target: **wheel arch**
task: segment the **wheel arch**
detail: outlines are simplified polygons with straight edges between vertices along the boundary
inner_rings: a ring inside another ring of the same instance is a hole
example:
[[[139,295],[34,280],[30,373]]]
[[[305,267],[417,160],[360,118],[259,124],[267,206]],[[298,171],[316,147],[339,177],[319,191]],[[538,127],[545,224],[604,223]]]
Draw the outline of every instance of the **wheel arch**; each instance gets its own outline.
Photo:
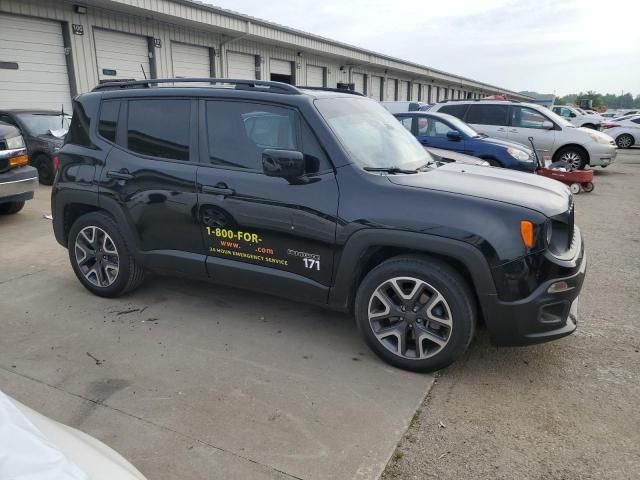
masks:
[[[400,255],[417,254],[439,259],[455,269],[468,283],[474,293],[481,312],[484,311],[483,298],[497,294],[489,265],[480,250],[462,241],[425,234],[419,234],[394,230],[364,231],[353,234],[345,245],[337,265],[333,285],[329,294],[329,305],[345,312],[352,310],[357,288],[368,272],[386,260]]]

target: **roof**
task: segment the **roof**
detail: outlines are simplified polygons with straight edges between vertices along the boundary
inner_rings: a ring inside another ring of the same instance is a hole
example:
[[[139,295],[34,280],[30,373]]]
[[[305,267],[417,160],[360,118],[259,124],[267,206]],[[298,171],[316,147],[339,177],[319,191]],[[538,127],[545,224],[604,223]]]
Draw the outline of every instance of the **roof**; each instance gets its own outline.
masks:
[[[42,115],[49,114],[57,115],[61,114],[61,110],[52,110],[30,109],[0,109],[0,112],[4,113],[21,114],[21,113],[26,114],[38,114]],[[70,114],[70,112],[65,112],[65,114]]]
[[[167,0],[176,4],[180,4],[211,12],[218,15],[222,15],[253,24],[273,28],[285,32],[301,36],[313,40],[323,42],[330,45],[348,49],[361,54],[368,55],[395,62],[411,67],[427,70],[429,72],[448,76],[461,81],[470,82],[481,88],[495,91],[499,91],[514,95],[524,96],[520,93],[473,79],[402,59],[345,43],[269,21],[261,19],[237,12],[232,10],[226,9],[196,0]],[[110,0],[114,2],[147,9],[147,0]],[[379,68],[385,68],[383,65]]]

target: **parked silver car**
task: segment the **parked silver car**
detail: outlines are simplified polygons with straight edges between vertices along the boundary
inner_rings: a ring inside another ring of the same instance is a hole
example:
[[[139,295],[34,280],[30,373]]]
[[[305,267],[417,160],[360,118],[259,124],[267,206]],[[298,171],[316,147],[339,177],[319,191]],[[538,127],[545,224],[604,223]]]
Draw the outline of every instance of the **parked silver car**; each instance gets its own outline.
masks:
[[[526,145],[530,144],[528,138],[532,137],[538,154],[542,158],[557,161],[565,161],[577,168],[581,169],[588,165],[605,167],[614,162],[617,154],[617,147],[613,138],[599,131],[575,126],[543,106],[506,100],[464,100],[462,101],[447,101],[436,104],[429,110],[451,114],[471,124],[476,130],[489,136],[517,142]]]

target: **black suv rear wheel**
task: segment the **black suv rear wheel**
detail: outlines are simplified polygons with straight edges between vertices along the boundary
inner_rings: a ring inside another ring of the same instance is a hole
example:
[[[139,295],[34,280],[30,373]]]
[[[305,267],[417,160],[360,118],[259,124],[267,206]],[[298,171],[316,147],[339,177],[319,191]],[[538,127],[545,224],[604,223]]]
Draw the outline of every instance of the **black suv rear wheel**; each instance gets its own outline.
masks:
[[[459,274],[445,263],[427,256],[407,255],[387,260],[372,270],[362,282],[358,290],[355,303],[355,318],[367,343],[378,356],[396,367],[419,372],[435,371],[451,364],[465,353],[474,334],[476,321],[476,309],[473,295],[468,285]]]
[[[75,221],[70,230],[68,238],[68,251],[71,264],[76,275],[85,288],[97,295],[105,297],[115,297],[134,289],[140,285],[144,278],[144,271],[136,262],[129,250],[123,237],[114,221],[106,214],[98,212],[92,212],[82,216]]]

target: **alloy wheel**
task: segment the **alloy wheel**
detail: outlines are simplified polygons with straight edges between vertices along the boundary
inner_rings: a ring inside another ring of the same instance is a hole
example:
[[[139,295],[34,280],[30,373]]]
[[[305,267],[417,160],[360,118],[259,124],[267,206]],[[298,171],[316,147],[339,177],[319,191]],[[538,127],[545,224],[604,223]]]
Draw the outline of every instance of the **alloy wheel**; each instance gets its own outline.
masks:
[[[580,167],[582,162],[582,158],[580,154],[574,151],[566,151],[559,159],[568,163],[576,169]]]
[[[632,140],[630,136],[626,135],[623,135],[617,139],[617,144],[619,148],[621,148],[625,149],[630,147],[632,143]]]
[[[77,265],[85,279],[93,285],[100,287],[107,287],[111,285],[115,282],[119,272],[119,255],[116,246],[112,239],[102,228],[95,226],[87,226],[80,231],[77,236],[75,242],[75,257]]]
[[[384,282],[377,287],[369,299],[368,314],[369,324],[378,341],[388,350],[396,355],[408,359],[419,360],[431,357],[439,353],[449,343],[453,327],[453,320],[451,311],[443,295],[431,285],[419,279],[410,277],[396,277]]]

